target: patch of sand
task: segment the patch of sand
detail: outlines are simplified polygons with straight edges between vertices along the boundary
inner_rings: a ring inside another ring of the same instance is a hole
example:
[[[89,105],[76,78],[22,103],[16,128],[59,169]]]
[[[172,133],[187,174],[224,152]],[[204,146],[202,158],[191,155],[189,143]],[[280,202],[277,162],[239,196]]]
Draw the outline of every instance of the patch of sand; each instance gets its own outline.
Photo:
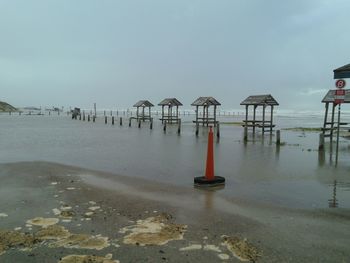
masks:
[[[242,261],[251,261],[255,262],[260,255],[261,257],[261,255],[257,248],[255,247],[251,244],[245,239],[241,239],[237,237],[222,236],[223,241],[223,245],[225,245],[230,252],[237,258]]]
[[[0,255],[4,254],[8,249],[16,248],[21,249],[29,249],[33,247],[36,243],[40,242],[40,240],[36,238],[32,235],[31,234],[27,234],[16,231],[4,230],[0,230]]]
[[[65,238],[67,238],[70,234],[70,232],[62,226],[57,225],[53,225],[46,228],[44,228],[35,234],[41,240],[59,240]]]
[[[70,234],[69,236],[61,239],[56,242],[51,244],[50,246],[53,247],[78,248],[83,249],[93,249],[100,250],[110,246],[110,244],[107,237],[96,236],[92,236],[84,234]]]
[[[163,245],[173,240],[179,240],[183,239],[184,234],[186,230],[187,226],[178,224],[168,223],[171,216],[164,214],[158,215],[160,216],[146,218],[145,220],[138,220],[136,225],[135,225],[121,229],[120,233],[132,232],[125,236],[123,240],[124,244],[141,245],[139,246],[152,245]]]

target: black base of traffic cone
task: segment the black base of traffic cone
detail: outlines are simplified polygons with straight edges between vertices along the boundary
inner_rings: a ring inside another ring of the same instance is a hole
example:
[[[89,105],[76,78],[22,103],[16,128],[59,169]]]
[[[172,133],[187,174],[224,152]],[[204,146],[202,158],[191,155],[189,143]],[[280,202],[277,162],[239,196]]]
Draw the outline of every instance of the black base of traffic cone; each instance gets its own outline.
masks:
[[[225,184],[225,178],[220,176],[214,176],[214,179],[210,180],[207,180],[207,178],[203,176],[199,177],[195,177],[194,180],[194,184],[197,186],[203,186],[212,187]]]

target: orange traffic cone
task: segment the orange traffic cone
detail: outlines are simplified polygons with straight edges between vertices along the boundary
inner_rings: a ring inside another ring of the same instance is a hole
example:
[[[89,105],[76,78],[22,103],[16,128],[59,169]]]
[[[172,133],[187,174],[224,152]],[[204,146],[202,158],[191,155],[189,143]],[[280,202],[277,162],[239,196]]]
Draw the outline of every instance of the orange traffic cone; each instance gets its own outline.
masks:
[[[222,185],[226,182],[224,177],[216,176],[214,174],[214,154],[213,143],[214,143],[212,127],[210,125],[210,128],[208,136],[208,141],[207,156],[206,167],[205,176],[197,177],[194,178],[194,184],[197,186],[215,186]]]
[[[214,179],[214,159],[213,140],[213,133],[212,128],[210,125],[210,130],[208,136],[208,140],[207,155],[205,178],[209,181]]]

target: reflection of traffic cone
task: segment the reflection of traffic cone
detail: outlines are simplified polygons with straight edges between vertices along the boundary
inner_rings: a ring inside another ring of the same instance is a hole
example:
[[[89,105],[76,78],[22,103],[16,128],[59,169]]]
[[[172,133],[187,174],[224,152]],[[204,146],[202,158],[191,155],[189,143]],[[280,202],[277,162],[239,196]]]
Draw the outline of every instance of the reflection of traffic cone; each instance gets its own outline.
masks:
[[[210,125],[210,130],[208,136],[208,143],[207,152],[206,171],[205,176],[208,181],[214,179],[214,161],[213,142],[213,133],[212,128]]]
[[[194,178],[194,181],[195,185],[200,186],[213,186],[222,185],[226,182],[224,177],[216,176],[214,174],[214,160],[213,139],[213,133],[212,128],[210,125],[210,130],[208,136],[208,143],[207,154],[206,169],[205,176],[197,177]]]

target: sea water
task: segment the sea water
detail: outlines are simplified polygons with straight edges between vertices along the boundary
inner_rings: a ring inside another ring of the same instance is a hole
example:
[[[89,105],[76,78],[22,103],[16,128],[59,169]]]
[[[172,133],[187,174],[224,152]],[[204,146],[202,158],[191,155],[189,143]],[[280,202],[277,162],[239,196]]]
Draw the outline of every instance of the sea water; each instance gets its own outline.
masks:
[[[106,125],[102,116],[98,117],[96,123],[84,121],[72,120],[68,115],[32,116],[14,114],[10,115],[2,114],[0,118],[0,163],[31,161],[46,161],[104,171],[131,177],[142,178],[185,187],[193,187],[193,177],[204,175],[207,145],[208,128],[200,126],[199,135],[195,137],[194,115],[182,116],[182,125],[181,134],[177,135],[177,125],[169,125],[165,133],[160,122],[155,115],[152,131],[148,122],[142,123],[139,129],[134,121],[132,127],[128,127],[128,120],[123,116],[123,126],[119,126],[119,118],[113,127],[110,122]],[[285,128],[304,127],[322,127],[323,116],[315,114],[304,115],[276,114],[276,129],[281,129],[281,147],[276,146],[274,133],[262,135],[260,130],[253,135],[250,131],[248,143],[243,142],[243,127],[238,124],[244,117],[243,113],[227,116],[219,115],[221,136],[214,139],[215,163],[215,174],[226,178],[226,186],[219,192],[231,198],[265,203],[272,205],[300,208],[326,208],[336,206],[350,209],[350,141],[344,138],[340,138],[340,147],[337,163],[335,156],[335,146],[331,153],[329,142],[324,153],[318,151],[319,132],[304,132],[300,130],[285,130]]]

